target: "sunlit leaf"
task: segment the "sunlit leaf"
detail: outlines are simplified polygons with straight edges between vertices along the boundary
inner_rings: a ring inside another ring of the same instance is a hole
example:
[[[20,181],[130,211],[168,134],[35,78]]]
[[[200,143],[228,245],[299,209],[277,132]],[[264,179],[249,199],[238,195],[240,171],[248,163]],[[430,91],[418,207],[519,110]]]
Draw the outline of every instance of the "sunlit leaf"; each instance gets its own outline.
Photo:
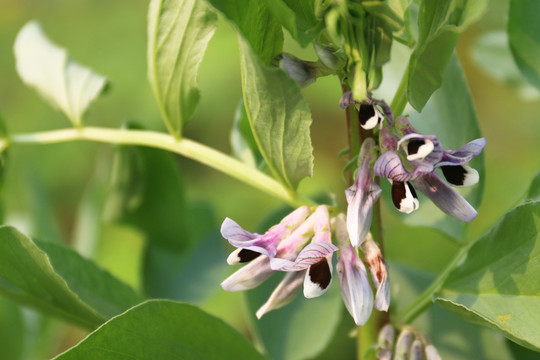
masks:
[[[412,112],[410,116],[411,121],[416,128],[423,133],[437,135],[443,148],[456,150],[470,141],[482,137],[475,108],[463,71],[456,56],[453,56],[445,72],[443,86],[437,90],[421,113]],[[422,196],[419,210],[405,217],[405,221],[410,224],[435,227],[457,239],[461,239],[464,223],[445,214],[437,208],[429,199]],[[477,170],[480,176],[479,183],[468,189],[460,190],[474,207],[479,207],[484,189],[485,174],[483,154],[475,158],[468,164]]]
[[[291,35],[302,46],[307,46],[317,37],[322,28],[322,23],[315,15],[315,0],[264,0],[265,4],[275,17]]]
[[[257,55],[264,65],[269,65],[274,57],[282,52],[283,42],[283,35],[281,25],[269,11],[265,4],[265,0],[207,0],[210,4],[224,14],[226,18],[230,20],[238,31],[250,45],[254,53]]]
[[[69,59],[65,50],[52,43],[43,33],[40,26],[37,22],[32,21],[25,25],[20,31],[15,41],[14,48],[17,72],[24,82],[35,89],[52,105],[60,109],[70,120],[76,126],[81,126],[82,118],[89,105],[103,92],[106,86],[106,79],[102,76],[94,73],[89,69],[82,66]]]
[[[215,30],[217,22],[217,17],[206,5],[203,1],[189,0],[152,0],[149,7],[148,24],[148,77],[169,132],[176,136],[180,136],[183,124],[190,120],[198,104],[200,95],[197,85],[197,77],[198,69],[207,46]]]
[[[310,135],[311,115],[309,107],[296,83],[281,70],[268,68],[261,64],[248,45],[240,36],[241,52],[242,86],[245,106],[254,136],[263,157],[275,176],[290,188],[295,188],[301,179],[312,175],[313,165],[312,145]]]
[[[508,44],[508,37],[505,31],[494,31],[482,35],[475,39],[475,43],[472,49],[472,55],[478,66],[487,72],[490,76],[499,81],[504,83],[513,89],[519,92],[520,97],[529,100],[535,100],[540,98],[540,91],[535,88],[525,80],[514,60]]]
[[[540,64],[538,60],[540,57],[540,23],[537,16],[540,12],[540,2],[533,0],[510,0],[510,4],[508,18],[508,30],[509,43],[515,61],[522,73],[528,81],[538,89],[540,89]]]
[[[142,298],[126,285],[116,279],[90,261],[83,258],[75,252],[54,243],[42,242],[34,242],[14,228],[9,226],[1,226],[0,231],[0,292],[21,303],[35,307],[44,312],[49,313],[91,328],[96,327],[109,318],[123,311],[139,302]]]
[[[493,330],[469,323],[453,313],[435,305],[429,308],[410,324],[427,336],[437,349],[443,359],[448,360],[479,359],[488,360],[507,360],[512,358],[504,338]],[[392,310],[396,313],[403,311],[403,308],[411,304],[433,281],[435,277],[432,273],[410,266],[399,265],[390,263],[390,275],[393,299]]]
[[[418,41],[409,61],[408,72],[407,99],[416,110],[421,111],[431,96],[442,84],[445,70],[451,58],[456,44],[462,31],[473,22],[478,19],[485,9],[487,4],[487,0],[450,0],[434,1],[424,0],[419,8],[418,23],[419,30]]]
[[[530,202],[516,208],[509,213],[471,248],[465,261],[451,273],[437,299],[438,303],[468,320],[497,330],[516,343],[533,350],[540,351],[540,332],[537,325],[540,321],[540,279],[538,275],[540,271],[540,202]]]
[[[153,300],[139,305],[112,319],[91,334],[76,346],[55,358],[60,360],[75,359],[92,359],[101,360],[125,358],[150,359],[190,359],[194,360],[213,359],[264,359],[243,336],[219,319],[212,316],[191,305],[162,300]]]
[[[257,167],[264,162],[264,161],[255,141],[244,105],[243,101],[241,101],[238,106],[236,112],[230,138],[231,140],[231,147],[234,155],[245,163],[250,165],[253,167]]]

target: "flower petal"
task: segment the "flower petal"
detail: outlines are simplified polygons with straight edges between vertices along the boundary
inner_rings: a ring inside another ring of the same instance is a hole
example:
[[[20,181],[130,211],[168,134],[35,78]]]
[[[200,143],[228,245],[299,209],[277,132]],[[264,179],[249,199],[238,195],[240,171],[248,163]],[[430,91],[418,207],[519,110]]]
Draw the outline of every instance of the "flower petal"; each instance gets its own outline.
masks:
[[[373,182],[368,166],[368,162],[366,160],[362,166],[358,171],[355,184],[349,188],[346,192],[348,202],[347,215],[347,227],[351,243],[356,246],[362,243],[369,230],[372,219],[372,212],[374,203],[380,195],[381,191],[380,187]],[[350,195],[354,193],[352,197]]]
[[[418,209],[419,203],[416,193],[412,185],[408,182],[404,182],[392,181],[392,185],[391,189],[392,197],[393,202],[396,208],[401,212],[408,214]]]
[[[368,130],[372,129],[381,124],[384,119],[384,117],[374,104],[361,104],[358,113],[360,126],[364,129]]]
[[[375,175],[382,177],[388,178],[395,181],[403,182],[413,180],[417,177],[422,173],[416,171],[412,173],[408,172],[404,167],[398,154],[392,151],[387,151],[379,157],[375,163],[374,167],[374,171]]]
[[[260,253],[256,252],[246,249],[240,248],[238,248],[232,252],[227,259],[227,263],[230,265],[234,265],[240,263],[244,263],[249,262],[253,260],[257,257],[261,255]]]
[[[305,87],[315,82],[316,81],[317,67],[317,63],[308,61],[304,61],[298,58],[293,55],[286,53],[281,53],[277,58],[281,58],[281,66],[288,74],[293,80],[295,80],[300,87]]]
[[[410,161],[426,160],[433,164],[435,164],[441,160],[443,151],[439,143],[437,136],[433,135],[425,135],[414,133],[403,136],[398,142],[397,147],[401,146],[407,155],[407,159]]]
[[[332,281],[332,256],[331,254],[326,257],[320,260],[316,263],[310,266],[306,272],[304,280],[304,285],[303,290],[305,298],[312,298],[320,296],[325,293],[328,289]]]
[[[271,311],[282,307],[290,303],[295,298],[302,286],[304,276],[304,272],[300,271],[300,272],[288,272],[272,293],[267,301],[257,310],[256,315],[259,320],[264,314],[265,314]]]
[[[325,242],[315,242],[306,246],[298,255],[294,261],[289,260],[285,258],[281,258],[277,257],[271,258],[270,262],[272,270],[287,271],[298,271],[307,269],[311,265],[315,264],[328,255],[338,250],[336,246],[331,243]]]
[[[458,193],[439,178],[435,172],[427,174],[414,181],[414,184],[417,189],[433,201],[434,204],[447,214],[456,218],[461,221],[468,222],[472,221],[477,215],[476,210]]]
[[[483,149],[486,145],[486,138],[480,138],[472,141],[466,144],[462,147],[456,151],[448,150],[443,152],[443,156],[441,162],[437,165],[441,166],[448,165],[462,165],[470,161],[474,157],[480,154]]]
[[[380,250],[376,243],[373,240],[367,239],[362,246],[365,255],[365,259],[372,276],[372,282],[377,289],[375,299],[375,308],[380,311],[388,311],[390,300],[390,286],[389,286],[387,266],[383,258]]]
[[[238,270],[222,282],[221,285],[224,290],[233,292],[251,289],[259,285],[271,276],[274,271],[271,268],[269,258],[265,256],[260,256],[248,264]]]
[[[454,166],[441,166],[441,169],[445,178],[447,182],[454,186],[459,187],[465,187],[475,185],[479,180],[479,175],[477,171],[473,168],[466,165],[458,165]]]

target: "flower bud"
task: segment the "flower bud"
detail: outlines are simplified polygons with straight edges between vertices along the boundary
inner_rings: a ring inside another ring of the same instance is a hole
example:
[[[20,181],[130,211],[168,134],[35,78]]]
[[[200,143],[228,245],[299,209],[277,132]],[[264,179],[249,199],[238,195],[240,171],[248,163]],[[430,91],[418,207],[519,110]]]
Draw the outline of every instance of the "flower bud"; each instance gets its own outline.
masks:
[[[415,339],[411,347],[410,360],[425,360],[424,344],[419,339]]]
[[[304,61],[290,54],[282,53],[276,57],[280,62],[281,67],[285,70],[292,79],[295,80],[300,87],[305,87],[311,84],[316,81],[317,67],[316,62]]]
[[[405,327],[401,332],[398,338],[396,343],[395,350],[394,360],[408,360],[410,352],[412,343],[414,339],[414,335],[412,331]]]

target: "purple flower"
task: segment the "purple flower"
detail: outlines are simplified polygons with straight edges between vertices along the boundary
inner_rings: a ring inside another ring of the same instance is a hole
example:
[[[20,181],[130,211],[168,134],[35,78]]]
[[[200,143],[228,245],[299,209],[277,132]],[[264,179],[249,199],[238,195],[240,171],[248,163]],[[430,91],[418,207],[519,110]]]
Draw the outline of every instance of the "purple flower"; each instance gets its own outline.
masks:
[[[369,138],[364,141],[360,154],[362,165],[357,171],[355,183],[345,191],[348,203],[347,214],[347,228],[349,233],[351,244],[356,247],[362,243],[368,232],[371,224],[373,205],[380,195],[381,191],[380,187],[373,181],[372,171],[369,166],[371,160],[370,151],[375,145],[373,139]]]
[[[394,151],[387,151],[378,158],[373,169],[376,175],[388,178],[392,184],[392,199],[397,209],[406,213],[410,213],[418,208],[418,200],[412,184],[421,192],[428,197],[444,212],[462,221],[468,222],[473,220],[477,214],[476,210],[458,193],[442,181],[434,170],[440,168],[448,183],[455,186],[468,186],[476,184],[479,180],[478,171],[464,164],[480,153],[486,144],[485,138],[480,138],[470,142],[458,150],[443,150],[436,136],[417,134],[409,124],[401,129],[404,135],[397,144],[397,149],[401,148],[405,152],[406,160],[402,160],[399,154]],[[398,123],[409,123],[400,117]]]
[[[343,300],[347,309],[357,325],[364,325],[370,317],[373,306],[373,293],[368,278],[366,269],[363,263],[356,253],[356,249],[350,244],[345,222],[341,214],[336,218],[335,225],[336,237],[338,238],[340,250],[340,255],[336,268],[338,275]]]
[[[361,102],[354,100],[352,92],[348,91],[343,94],[340,100],[340,106],[343,110],[352,105],[356,106],[358,111],[358,118],[360,125],[363,129],[369,130],[377,127],[381,128],[386,115],[386,117],[390,126],[393,122],[393,114],[391,108],[382,100],[373,99],[368,93],[368,99]],[[379,106],[383,111],[379,110]]]
[[[330,218],[327,207],[323,205],[318,207],[310,216],[310,208],[304,206],[297,209],[287,216],[279,223],[262,235],[248,232],[228,218],[223,222],[221,231],[223,236],[237,249],[231,253],[228,259],[229,264],[244,262],[250,262],[225,280],[221,284],[226,291],[240,291],[250,289],[257,286],[269,277],[276,271],[284,271],[288,272],[268,300],[256,313],[259,318],[266,313],[290,303],[304,283],[304,295],[308,298],[322,295],[330,287],[332,276],[332,254],[338,249],[331,242]],[[313,242],[303,247],[311,238]]]

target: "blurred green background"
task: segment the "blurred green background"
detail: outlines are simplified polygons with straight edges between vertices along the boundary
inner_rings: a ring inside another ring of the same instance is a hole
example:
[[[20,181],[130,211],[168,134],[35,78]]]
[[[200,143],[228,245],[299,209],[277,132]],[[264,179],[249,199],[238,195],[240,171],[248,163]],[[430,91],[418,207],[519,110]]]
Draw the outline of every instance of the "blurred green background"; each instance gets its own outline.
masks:
[[[69,127],[69,121],[43,101],[34,91],[24,86],[15,71],[12,47],[17,32],[28,20],[37,19],[54,42],[67,49],[74,60],[107,77],[111,83],[110,91],[92,106],[86,117],[86,124],[119,128],[125,119],[133,119],[146,128],[165,131],[146,77],[146,21],[147,1],[64,0],[0,0],[0,111],[11,134]],[[474,60],[482,37],[493,31],[504,30],[507,1],[492,1],[484,18],[465,32],[458,46],[458,52],[476,105],[481,128],[488,144],[485,150],[486,174],[485,193],[478,217],[469,227],[472,237],[481,235],[522,198],[533,176],[540,168],[540,96],[533,91],[524,96],[523,83],[512,78],[502,82],[489,74],[497,64]],[[110,177],[112,156],[115,148],[109,145],[79,142],[44,146],[16,145],[10,149],[4,192],[6,215],[5,221],[38,238],[55,237],[73,246],[80,235],[80,204],[88,187]],[[221,18],[218,29],[209,46],[199,73],[201,101],[193,119],[185,128],[185,135],[230,154],[229,135],[235,111],[241,96],[238,47],[234,30]],[[320,78],[304,91],[313,113],[312,135],[315,159],[314,177],[301,182],[300,191],[309,196],[332,194],[340,205],[344,206],[343,192],[346,186],[340,170],[346,164],[336,156],[346,145],[344,114],[338,106],[341,91],[337,77]],[[210,204],[214,209],[217,224],[228,215],[248,229],[255,230],[261,221],[282,204],[269,196],[192,161],[175,157],[183,175],[187,202]],[[457,249],[457,245],[441,233],[436,235],[425,229],[410,229],[401,224],[396,212],[383,204],[384,230],[388,260],[395,264],[404,264],[429,274],[438,272]],[[134,286],[140,288],[139,272],[142,240],[139,234],[119,225],[105,227],[95,257],[97,262]],[[55,354],[72,345],[85,335],[85,331],[54,320],[36,322],[34,312],[24,310],[24,318],[27,329],[24,341],[37,349],[34,353],[46,357]],[[241,294],[226,294],[218,286],[203,307],[245,332],[248,327]],[[301,58],[314,59],[312,48],[300,49],[286,35],[286,49]],[[0,338],[7,339],[9,330],[4,327],[0,330]],[[407,58],[394,58],[393,63],[406,64]],[[391,79],[388,74],[384,82],[397,83],[398,79]],[[5,309],[11,309],[9,302],[2,299]],[[398,273],[392,280],[402,279]]]

